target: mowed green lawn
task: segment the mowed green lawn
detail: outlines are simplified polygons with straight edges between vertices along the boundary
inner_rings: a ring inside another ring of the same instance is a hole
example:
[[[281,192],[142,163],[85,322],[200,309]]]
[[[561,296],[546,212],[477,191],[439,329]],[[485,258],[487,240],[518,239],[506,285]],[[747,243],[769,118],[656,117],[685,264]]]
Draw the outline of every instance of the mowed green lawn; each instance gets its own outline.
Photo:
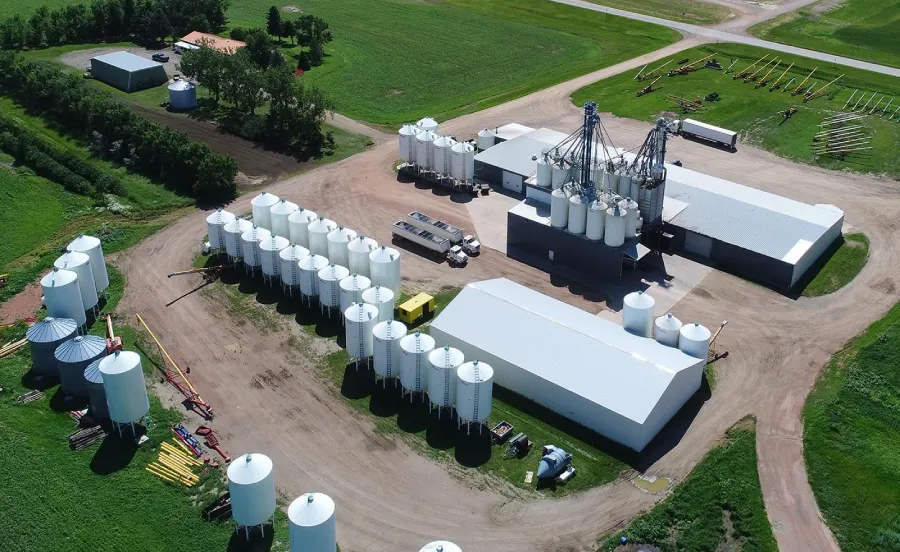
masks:
[[[833,4],[835,8],[823,8],[823,1],[795,12],[789,13],[751,28],[750,32],[760,38],[900,68],[900,0],[844,0]]]
[[[630,71],[592,84],[572,94],[574,103],[579,106],[589,100],[597,101],[599,111],[650,122],[663,114],[680,118],[691,118],[728,128],[739,133],[739,143],[749,143],[791,159],[834,169],[845,169],[865,173],[881,173],[900,179],[900,156],[896,156],[896,144],[900,142],[900,121],[878,116],[880,111],[859,123],[872,134],[871,150],[854,154],[845,160],[826,157],[814,158],[812,147],[814,135],[823,129],[818,126],[825,117],[839,113],[855,89],[859,89],[854,102],[863,92],[867,99],[873,92],[877,95],[870,108],[884,95],[883,108],[891,97],[900,98],[900,79],[788,55],[769,78],[770,86],[791,62],[795,63],[782,82],[797,78],[791,88],[798,86],[814,67],[819,67],[804,88],[816,83],[816,90],[843,73],[843,78],[818,99],[803,104],[802,95],[791,96],[789,91],[769,91],[767,87],[754,88],[754,84],[733,79],[733,73],[740,71],[767,54],[772,58],[774,51],[734,44],[716,44],[683,51],[672,57],[675,61],[685,58],[696,60],[713,53],[726,68],[734,58],[738,60],[731,73],[704,68],[690,74],[672,77],[665,76],[656,84],[663,87],[638,98],[636,92],[650,83],[632,80],[637,71]],[[684,114],[666,96],[671,95],[692,99],[704,98],[713,91],[721,94],[718,102],[705,102],[702,110],[692,114]],[[779,113],[794,105],[800,110],[786,122]]]
[[[860,272],[868,259],[869,242],[866,236],[860,233],[843,235],[839,246],[820,268],[812,267],[816,272],[811,281],[803,287],[802,295],[810,297],[819,296],[833,293],[847,284]]]
[[[851,343],[849,349],[833,358],[808,398],[804,411],[804,452],[810,481],[819,507],[843,550],[858,552],[896,552],[900,547],[900,413],[900,306],[895,306],[888,314]]]
[[[657,17],[665,19],[701,25],[710,25],[726,21],[732,12],[728,8],[702,0],[587,0],[593,3],[628,11]]]

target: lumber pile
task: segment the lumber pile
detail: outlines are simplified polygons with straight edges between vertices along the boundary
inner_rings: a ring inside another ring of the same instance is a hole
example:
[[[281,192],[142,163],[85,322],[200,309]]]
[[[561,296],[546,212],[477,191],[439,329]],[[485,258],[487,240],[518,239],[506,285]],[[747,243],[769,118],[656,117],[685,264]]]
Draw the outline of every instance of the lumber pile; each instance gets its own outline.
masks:
[[[24,338],[17,341],[7,343],[0,348],[0,358],[3,358],[12,354],[22,347],[27,343],[27,339]]]
[[[22,404],[28,404],[37,400],[38,400],[44,396],[43,392],[39,390],[31,390],[21,395],[16,398],[16,402]]]
[[[67,439],[71,450],[76,451],[82,450],[105,438],[108,433],[99,426],[94,426],[89,428],[80,429],[68,435]]]
[[[192,456],[186,447],[180,442],[173,439],[174,445],[166,441],[162,442],[157,459],[148,465],[145,469],[157,477],[168,482],[177,483],[190,487],[196,485],[200,477],[194,472],[194,468],[203,467],[203,463]]]
[[[202,516],[205,520],[210,521],[220,519],[231,515],[232,511],[230,492],[226,492],[204,508]]]

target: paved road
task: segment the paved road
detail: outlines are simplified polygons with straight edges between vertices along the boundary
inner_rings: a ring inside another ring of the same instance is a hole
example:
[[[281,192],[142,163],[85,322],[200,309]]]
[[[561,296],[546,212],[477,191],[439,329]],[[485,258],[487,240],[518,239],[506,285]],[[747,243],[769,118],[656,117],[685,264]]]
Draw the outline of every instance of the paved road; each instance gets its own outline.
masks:
[[[688,36],[692,35],[709,38],[716,41],[740,43],[770,49],[777,51],[871,71],[895,77],[900,77],[900,68],[894,68],[810,50],[736,34],[722,30],[668,20],[660,18],[603,6],[582,0],[551,0],[559,3],[614,15],[664,26],[677,30]]]

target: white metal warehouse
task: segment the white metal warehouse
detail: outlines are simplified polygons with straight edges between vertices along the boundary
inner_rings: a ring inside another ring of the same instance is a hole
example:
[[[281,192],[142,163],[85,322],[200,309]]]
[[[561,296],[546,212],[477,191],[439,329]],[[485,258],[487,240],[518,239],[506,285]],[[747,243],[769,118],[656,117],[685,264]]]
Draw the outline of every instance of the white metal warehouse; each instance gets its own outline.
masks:
[[[496,384],[521,395],[606,437],[638,451],[642,450],[701,386],[704,362],[653,340],[628,333],[620,326],[506,279],[502,278],[468,284],[432,323],[430,333],[439,345],[448,345],[460,349],[468,359],[483,361],[493,366]]]

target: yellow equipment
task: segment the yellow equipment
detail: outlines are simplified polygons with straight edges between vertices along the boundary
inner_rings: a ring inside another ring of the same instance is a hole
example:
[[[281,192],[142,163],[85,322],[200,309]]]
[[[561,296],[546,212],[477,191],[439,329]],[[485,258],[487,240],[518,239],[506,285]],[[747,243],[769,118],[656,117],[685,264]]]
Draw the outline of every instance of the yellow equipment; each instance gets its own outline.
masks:
[[[845,75],[842,74],[822,87],[817,91],[810,93],[808,93],[804,96],[803,101],[806,102],[819,97],[824,94],[827,89]]]
[[[758,64],[767,58],[769,54],[767,54],[749,66],[744,70],[737,73],[733,76],[733,79],[737,79],[742,78],[749,74],[751,69],[752,69]]]
[[[769,88],[769,91],[772,91],[780,87],[781,85],[780,83],[787,73],[793,66],[793,61],[776,80]]]
[[[759,73],[766,69],[769,65],[778,60],[778,57],[774,57],[774,58],[770,60],[764,65],[751,74],[745,77],[744,80],[745,83],[756,80]]]
[[[780,65],[781,61],[780,59],[763,77],[758,80],[754,87],[755,88],[759,88],[766,85],[770,76],[777,68]]]
[[[803,92],[803,86],[809,79],[814,74],[818,67],[815,67],[807,77],[791,92],[791,95],[794,96],[802,92]]]
[[[434,312],[435,308],[435,301],[433,297],[425,293],[421,293],[401,304],[398,309],[400,321],[410,324],[422,317]]]

